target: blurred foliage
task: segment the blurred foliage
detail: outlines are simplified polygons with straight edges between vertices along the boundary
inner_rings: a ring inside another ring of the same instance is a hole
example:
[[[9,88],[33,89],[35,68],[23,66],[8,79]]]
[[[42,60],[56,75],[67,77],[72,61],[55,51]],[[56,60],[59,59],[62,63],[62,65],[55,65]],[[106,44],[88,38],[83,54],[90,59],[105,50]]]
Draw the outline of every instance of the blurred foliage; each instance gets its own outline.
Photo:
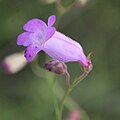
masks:
[[[58,29],[60,31],[81,43],[84,49],[86,54],[87,54],[93,50],[92,61],[94,68],[92,72],[88,76],[72,93],[71,95],[87,113],[91,120],[119,120],[120,118],[120,75],[119,65],[120,57],[119,53],[120,49],[119,45],[120,43],[120,23],[119,25],[120,17],[120,0],[89,0],[88,4],[84,7],[76,8],[71,9],[68,13],[63,16],[60,22]],[[31,69],[30,63],[28,66],[18,73],[13,75],[8,75],[4,73],[2,69],[0,69],[0,120],[55,120],[54,111],[53,104],[50,89],[48,83],[42,77],[40,78],[33,73]],[[48,16],[52,14],[57,14],[55,3],[49,4],[43,4],[38,0],[0,0],[0,60],[2,61],[4,57],[15,52],[20,51],[25,49],[16,45],[16,38],[18,34],[22,32],[22,27],[25,22],[32,18],[40,18],[46,21]],[[71,74],[71,79],[73,79],[81,73],[77,63],[67,63],[69,70]],[[45,54],[40,52],[39,57],[39,64],[43,67],[45,58]],[[65,82],[64,77],[58,77],[58,83],[65,87]],[[63,0],[63,5],[66,6],[71,3],[72,0]],[[67,114],[65,110],[65,116]]]

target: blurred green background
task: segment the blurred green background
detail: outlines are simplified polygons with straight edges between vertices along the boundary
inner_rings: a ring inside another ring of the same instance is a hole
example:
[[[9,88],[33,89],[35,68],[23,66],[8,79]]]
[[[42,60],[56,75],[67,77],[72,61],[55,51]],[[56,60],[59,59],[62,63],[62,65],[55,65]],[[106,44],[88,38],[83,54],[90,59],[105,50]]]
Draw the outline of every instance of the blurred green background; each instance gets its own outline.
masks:
[[[85,80],[81,84],[77,86],[71,94],[71,96],[86,112],[91,120],[120,120],[120,72],[119,67],[120,57],[119,53],[120,49],[120,0],[90,0],[85,6],[81,7],[75,7],[65,14],[60,21],[59,25],[58,30],[69,36],[80,43],[83,47],[85,51],[86,55],[93,50],[92,61],[94,68]],[[51,94],[49,86],[46,80],[39,77],[35,75],[31,69],[31,63],[24,68],[24,69],[19,72],[15,74],[7,74],[3,71],[1,66],[0,73],[0,120],[55,120],[55,116]],[[19,34],[23,32],[22,27],[25,22],[32,18],[40,18],[47,22],[47,17],[53,14],[57,15],[58,13],[55,6],[55,3],[49,4],[44,4],[39,1],[41,0],[0,0],[0,61],[2,61],[4,57],[19,51],[24,50],[24,47],[16,46],[16,39]],[[79,67],[77,63],[67,63],[69,72],[71,73],[71,79],[78,77],[81,72]],[[45,54],[40,52],[39,57],[39,64],[43,67],[45,60]],[[64,77],[58,77],[58,81],[61,86],[65,88],[65,82]],[[67,6],[71,4],[72,0],[63,0],[63,5]],[[67,109],[64,114],[64,118],[67,116],[68,112]]]

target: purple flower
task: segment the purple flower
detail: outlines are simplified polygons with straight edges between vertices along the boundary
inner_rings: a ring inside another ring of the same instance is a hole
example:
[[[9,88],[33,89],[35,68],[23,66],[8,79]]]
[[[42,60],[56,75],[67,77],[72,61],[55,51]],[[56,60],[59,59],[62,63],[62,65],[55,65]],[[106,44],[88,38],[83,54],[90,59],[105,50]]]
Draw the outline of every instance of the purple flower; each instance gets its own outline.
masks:
[[[51,57],[54,59],[64,62],[71,62],[76,61],[80,63],[81,65],[89,70],[91,70],[91,64],[90,60],[86,57],[80,44],[68,37],[61,33],[57,31],[56,30],[54,26],[53,28],[53,24],[54,24],[56,20],[56,16],[54,15],[53,15],[48,18],[48,22],[47,26],[46,23],[41,20],[36,18],[28,21],[23,27],[24,30],[27,31],[19,35],[17,39],[17,45],[22,45],[26,47],[25,54],[24,54],[28,62],[32,61],[39,51],[43,50],[45,52]]]

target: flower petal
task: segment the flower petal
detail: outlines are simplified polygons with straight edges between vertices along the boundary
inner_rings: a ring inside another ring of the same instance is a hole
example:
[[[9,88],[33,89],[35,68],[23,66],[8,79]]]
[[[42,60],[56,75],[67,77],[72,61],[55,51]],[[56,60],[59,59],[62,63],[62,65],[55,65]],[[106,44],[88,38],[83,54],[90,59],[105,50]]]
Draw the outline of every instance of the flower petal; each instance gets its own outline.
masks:
[[[44,45],[46,35],[46,31],[43,29],[38,29],[40,30],[36,30],[36,32],[30,34],[30,37],[32,41],[32,45],[34,46],[38,46],[39,48],[43,43]]]
[[[87,59],[83,52],[82,48],[79,43],[78,43],[74,41],[68,37],[67,37],[61,33],[59,32],[55,32],[55,33],[45,44],[43,49],[47,54],[53,58],[63,62],[81,61],[82,65],[83,63],[85,67],[87,64]]]
[[[60,32],[56,31],[54,35],[55,38],[60,39],[69,43],[70,44],[72,44],[80,48],[82,52],[83,50],[80,44],[77,42],[73,40],[69,37]]]
[[[26,48],[24,55],[26,58],[28,62],[30,62],[34,59],[37,54],[41,49],[35,46],[30,46]]]
[[[23,32],[25,33],[20,34],[17,39],[17,45],[29,46],[31,43],[30,34],[32,33],[27,32]]]
[[[42,28],[47,28],[47,27],[46,23],[39,19],[35,18],[33,19],[28,21],[23,27],[23,29],[30,32],[34,32],[39,29]]]
[[[48,19],[48,26],[52,26],[55,22],[56,20],[56,16],[55,15],[51,15]]]
[[[52,37],[56,30],[54,27],[48,27],[46,38],[46,41]]]

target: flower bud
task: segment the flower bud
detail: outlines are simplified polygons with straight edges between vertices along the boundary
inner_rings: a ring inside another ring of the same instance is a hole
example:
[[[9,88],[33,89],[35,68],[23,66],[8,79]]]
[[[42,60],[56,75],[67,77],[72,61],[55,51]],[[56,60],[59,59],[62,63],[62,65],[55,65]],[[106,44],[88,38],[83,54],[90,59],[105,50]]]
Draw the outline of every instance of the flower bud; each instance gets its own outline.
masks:
[[[26,58],[25,60],[23,52],[19,52],[21,53],[15,53],[11,55],[7,56],[3,59],[2,66],[5,72],[11,74],[15,74],[16,73],[25,67],[27,63]]]
[[[81,119],[80,110],[79,109],[75,109],[73,110],[69,113],[69,114],[67,119],[65,120],[80,120]]]
[[[67,69],[67,67],[64,63],[57,60],[51,59],[53,60],[51,60],[46,63],[45,64],[45,68],[50,71],[59,75],[64,75],[66,73]]]
[[[70,76],[68,70],[67,72],[67,68],[66,64],[60,61],[53,59],[51,60],[44,64],[46,65],[44,67],[48,70],[59,75],[65,75],[66,79],[67,86],[70,86]]]

